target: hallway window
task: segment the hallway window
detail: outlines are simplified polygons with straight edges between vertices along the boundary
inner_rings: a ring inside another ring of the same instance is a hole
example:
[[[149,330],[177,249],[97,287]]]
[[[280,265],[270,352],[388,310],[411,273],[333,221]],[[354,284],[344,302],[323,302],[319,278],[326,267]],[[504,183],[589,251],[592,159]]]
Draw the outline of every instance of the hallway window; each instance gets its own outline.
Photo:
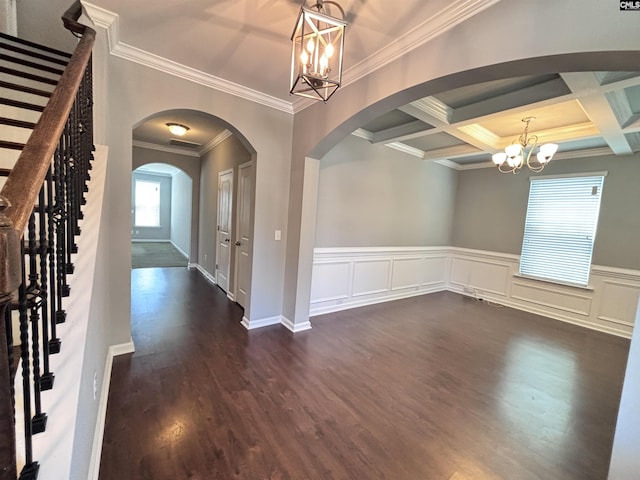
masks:
[[[520,265],[520,274],[546,280],[573,285],[584,286],[588,284],[593,249],[597,227],[603,183],[606,171],[578,176],[557,176],[531,178],[529,197]]]
[[[135,180],[135,189],[134,220],[135,226],[142,227],[160,227],[160,183],[146,180]]]

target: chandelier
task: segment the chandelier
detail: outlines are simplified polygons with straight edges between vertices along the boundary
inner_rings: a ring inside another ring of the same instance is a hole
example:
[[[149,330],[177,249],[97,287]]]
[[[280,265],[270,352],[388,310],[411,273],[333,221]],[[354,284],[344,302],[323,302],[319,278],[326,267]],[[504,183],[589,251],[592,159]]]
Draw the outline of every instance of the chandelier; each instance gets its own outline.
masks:
[[[538,136],[534,135],[529,135],[529,124],[534,121],[536,117],[527,117],[522,119],[525,124],[524,132],[520,135],[518,139],[513,141],[512,144],[506,147],[504,152],[500,152],[493,155],[492,159],[501,173],[518,173],[525,164],[532,171],[537,173],[542,171],[558,149],[558,144],[549,143],[541,145],[536,156],[531,160],[532,153],[537,146],[538,140]]]
[[[327,0],[318,0],[316,4],[309,8],[302,6],[291,38],[292,42],[292,52],[290,93],[314,99],[320,99],[326,102],[335,92],[339,88],[341,83],[345,28],[347,23],[344,19],[344,11],[337,3]],[[334,5],[342,15],[343,19],[338,19],[328,15],[325,11],[325,5]]]

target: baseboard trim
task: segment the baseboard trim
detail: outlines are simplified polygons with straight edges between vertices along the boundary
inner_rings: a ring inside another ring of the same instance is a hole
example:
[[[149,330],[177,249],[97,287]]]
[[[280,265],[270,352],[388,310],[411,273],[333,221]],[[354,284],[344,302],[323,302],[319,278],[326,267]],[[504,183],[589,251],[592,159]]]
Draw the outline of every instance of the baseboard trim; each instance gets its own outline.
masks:
[[[98,480],[104,433],[109,392],[113,361],[114,357],[125,354],[134,353],[135,349],[132,338],[129,342],[110,346],[108,350],[106,359],[98,409],[91,456],[88,475],[88,480]]]
[[[397,300],[414,297],[447,290],[446,286],[443,283],[437,286],[416,291],[413,291],[382,296],[370,299],[360,300],[353,302],[315,307],[312,304],[310,311],[310,317],[366,306]]]
[[[204,278],[214,285],[217,285],[215,278],[215,277],[205,270],[200,264],[195,263],[193,264],[189,264],[191,268],[195,268],[201,273]]]
[[[289,330],[294,333],[297,333],[303,331],[310,330],[312,327],[310,321],[303,322],[301,323],[295,324],[290,320],[282,315],[281,319],[281,323]]]
[[[168,241],[173,245],[173,247],[181,253],[185,258],[189,259],[189,254],[188,254],[174,242],[172,240]]]
[[[278,316],[269,317],[261,319],[254,320],[250,320],[246,317],[243,316],[241,323],[247,330],[251,330],[264,327],[278,324],[282,323],[281,316],[277,315]]]
[[[228,293],[227,291],[227,297],[233,302],[235,302],[235,294],[229,291]]]

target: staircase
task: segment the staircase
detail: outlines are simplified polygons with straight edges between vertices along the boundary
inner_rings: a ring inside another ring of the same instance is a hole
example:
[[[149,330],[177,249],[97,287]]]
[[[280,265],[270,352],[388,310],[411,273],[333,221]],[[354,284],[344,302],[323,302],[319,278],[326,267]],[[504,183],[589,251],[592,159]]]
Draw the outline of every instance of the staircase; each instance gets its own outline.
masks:
[[[73,256],[77,251],[76,239],[79,234],[93,151],[92,124],[91,52],[95,31],[77,23],[82,8],[77,0],[62,18],[66,28],[81,38],[73,55],[0,33],[0,202],[0,320],[0,399],[0,480],[37,479],[40,467],[33,450],[33,437],[46,431],[48,419],[41,400],[55,385],[55,374],[51,369],[50,356],[60,353],[64,342],[58,337],[57,326],[67,321],[62,299],[72,293],[66,277],[74,273]]]
[[[0,175],[3,179],[0,184],[2,186],[41,115],[71,56],[70,54],[1,33],[0,34]]]

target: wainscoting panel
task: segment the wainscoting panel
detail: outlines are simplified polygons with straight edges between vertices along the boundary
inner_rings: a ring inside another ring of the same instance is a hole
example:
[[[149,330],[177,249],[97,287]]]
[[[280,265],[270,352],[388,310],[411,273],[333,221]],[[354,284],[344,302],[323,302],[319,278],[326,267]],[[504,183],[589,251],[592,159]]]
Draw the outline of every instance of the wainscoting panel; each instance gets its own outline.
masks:
[[[423,282],[422,278],[423,272],[421,266],[423,259],[420,257],[409,257],[407,258],[402,258],[394,259],[393,266],[393,272],[391,290],[396,291],[411,288],[419,288]]]
[[[601,321],[615,323],[625,327],[633,327],[633,320],[638,304],[637,300],[640,295],[640,284],[623,283],[606,279],[602,281],[603,286],[602,291],[602,298],[600,304],[597,318]]]
[[[348,298],[350,294],[350,277],[351,261],[340,260],[332,262],[331,261],[314,264],[311,292],[311,302],[314,303]]]
[[[519,257],[515,255],[451,247],[370,247],[366,248],[319,248],[315,249],[310,311],[314,315],[445,290],[471,296],[483,301],[499,304],[621,336],[630,337],[633,329],[640,291],[640,271],[598,266],[593,266],[589,286],[585,288],[566,286],[519,276]]]
[[[511,298],[513,299],[531,303],[542,307],[546,307],[581,316],[588,317],[590,312],[592,298],[591,294],[588,290],[549,284],[534,280],[516,278],[512,283]]]
[[[389,284],[392,259],[388,258],[380,259],[354,259],[353,290],[352,296],[355,297],[382,293],[386,293],[390,288]]]
[[[446,247],[395,247],[393,248],[324,248],[315,250],[312,280],[310,315],[315,315],[438,291],[445,290],[448,273],[449,255]]]

